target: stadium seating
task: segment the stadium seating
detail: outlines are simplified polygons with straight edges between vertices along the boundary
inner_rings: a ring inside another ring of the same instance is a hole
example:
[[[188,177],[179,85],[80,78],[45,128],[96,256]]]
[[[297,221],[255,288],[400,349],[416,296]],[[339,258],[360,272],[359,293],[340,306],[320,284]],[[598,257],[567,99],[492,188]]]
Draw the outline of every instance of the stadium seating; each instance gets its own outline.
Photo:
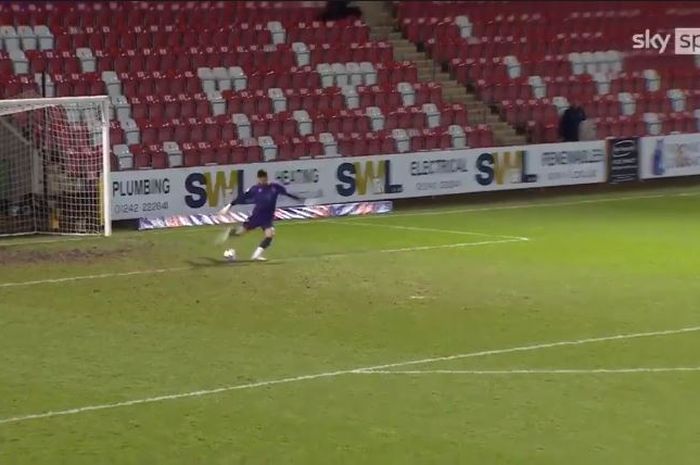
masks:
[[[391,43],[370,40],[370,30],[363,21],[316,22],[326,2],[145,2],[48,2],[3,2],[0,7],[0,97],[110,95],[113,112],[110,133],[115,169],[145,169],[328,156],[351,156],[484,145],[493,141],[488,127],[469,127],[466,109],[459,104],[444,105],[440,84],[418,81],[415,63],[394,61]]]
[[[408,39],[427,50],[435,61],[447,67],[456,80],[474,89],[481,99],[496,108],[505,121],[528,134],[531,142],[553,142],[558,140],[557,125],[559,116],[572,100],[583,106],[589,118],[594,118],[599,137],[659,134],[697,130],[698,121],[693,110],[699,109],[695,91],[700,83],[700,63],[691,56],[673,55],[673,49],[661,54],[656,50],[637,50],[632,48],[632,36],[646,29],[665,33],[679,27],[694,27],[700,19],[700,10],[693,2],[563,2],[554,6],[549,2],[408,2],[392,2],[400,30]]]
[[[419,82],[415,63],[395,60],[391,42],[371,39],[370,28],[363,21],[317,22],[325,2],[143,2],[47,2],[4,2],[0,4],[0,97],[110,95],[113,113],[110,131],[116,169],[141,169],[330,156],[351,156],[489,145],[495,143],[489,125],[469,126],[466,106],[444,102],[440,82]],[[598,137],[692,131],[698,128],[700,71],[693,57],[631,49],[631,37],[641,25],[660,31],[697,24],[700,12],[691,2],[651,5],[644,2],[566,2],[553,9],[550,2],[392,2],[399,30],[500,114],[501,118],[536,142],[556,142],[559,114],[575,100],[595,122]]]

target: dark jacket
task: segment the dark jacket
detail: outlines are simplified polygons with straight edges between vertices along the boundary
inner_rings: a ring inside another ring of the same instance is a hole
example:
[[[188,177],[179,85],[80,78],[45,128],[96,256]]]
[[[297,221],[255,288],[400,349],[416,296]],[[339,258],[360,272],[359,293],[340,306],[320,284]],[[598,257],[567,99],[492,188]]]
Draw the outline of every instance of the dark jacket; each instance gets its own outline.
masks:
[[[586,120],[586,115],[582,107],[576,106],[571,106],[565,110],[560,120],[559,130],[559,134],[563,141],[567,142],[570,141],[578,141],[579,139],[578,129],[581,122]]]
[[[322,21],[336,21],[345,19],[349,17],[360,18],[362,14],[359,8],[351,6],[349,1],[337,0],[331,0],[326,3],[326,7],[319,19]]]

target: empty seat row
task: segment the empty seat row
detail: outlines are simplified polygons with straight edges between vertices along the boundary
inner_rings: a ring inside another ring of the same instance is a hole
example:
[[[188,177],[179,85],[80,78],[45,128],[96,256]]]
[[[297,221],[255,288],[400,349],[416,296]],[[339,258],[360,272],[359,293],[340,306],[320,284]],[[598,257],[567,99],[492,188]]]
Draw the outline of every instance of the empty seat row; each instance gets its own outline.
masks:
[[[594,24],[586,24],[576,20],[550,21],[541,16],[532,16],[526,19],[519,19],[512,21],[506,21],[497,19],[465,25],[464,18],[443,18],[436,22],[410,22],[405,19],[402,29],[410,40],[424,42],[434,38],[441,41],[457,39],[464,34],[466,27],[469,31],[469,37],[476,38],[487,41],[500,37],[507,37],[526,38],[530,41],[547,40],[587,39],[595,36],[616,42],[630,37],[638,31],[639,19],[629,18],[626,23],[611,17],[607,22],[599,20]]]
[[[242,113],[248,115],[273,113],[273,104],[272,100],[264,90],[246,91],[237,92],[233,91],[225,91],[221,93],[226,103],[226,113],[231,114]],[[344,105],[342,96],[338,89],[314,89],[318,107],[324,109],[341,109]]]
[[[296,64],[296,56],[289,46],[284,46],[266,45],[268,46],[203,48],[193,47],[178,49],[161,48],[157,49],[129,50],[112,49],[108,50],[93,50],[94,55],[97,59],[97,71],[135,72],[140,71],[158,71],[173,70],[180,71],[195,70],[200,67],[223,67],[238,66],[246,68],[279,66],[290,67]]]
[[[387,42],[382,41],[378,42],[342,42],[324,43],[320,44],[316,43],[307,44],[310,64],[314,66],[321,63],[346,62],[360,62],[364,61],[375,62],[388,62],[393,60],[393,52],[391,44]]]
[[[144,97],[148,95],[177,95],[183,93],[198,93],[202,92],[202,84],[200,79],[191,71],[187,71],[180,73],[175,72],[163,73],[158,71],[150,73],[145,72],[129,73],[119,73],[117,77],[121,85],[121,94],[129,98],[136,97]]]
[[[477,92],[483,100],[489,103],[497,103],[507,100],[514,100],[518,99],[525,100],[538,97],[535,90],[536,86],[524,79],[519,79],[508,82],[500,82],[492,83],[484,79],[480,79],[476,84]],[[597,92],[596,83],[591,80],[558,80],[552,79],[545,83],[541,90],[542,96],[553,97],[562,96],[585,101],[590,100]]]
[[[606,38],[585,39],[545,40],[536,40],[528,41],[517,39],[510,38],[501,42],[471,43],[463,39],[453,40],[442,42],[432,39],[428,41],[427,48],[435,60],[441,63],[446,63],[457,57],[483,58],[502,57],[511,55],[520,56],[528,56],[533,55],[538,56],[563,54],[588,51],[592,52],[618,48],[622,49],[627,44],[622,42],[612,42]]]
[[[666,10],[672,8],[678,8],[679,3],[692,6],[692,2],[675,2],[671,5],[641,1],[619,2],[612,8],[604,9],[600,3],[581,1],[569,1],[556,8],[551,8],[551,3],[544,1],[498,3],[492,2],[447,2],[437,1],[427,2],[414,0],[410,1],[393,2],[398,19],[424,17],[429,12],[431,16],[440,17],[457,16],[466,13],[472,20],[485,21],[499,19],[506,19],[507,16],[514,15],[520,16],[538,14],[549,20],[562,20],[568,17],[578,17],[595,16],[597,12],[603,11],[602,17],[611,11],[616,11],[613,16],[623,16],[630,13],[640,16],[639,11],[644,12],[644,19],[657,17]]]
[[[403,95],[406,91],[411,93],[411,100],[410,105],[420,105],[431,102],[440,105],[442,104],[442,89],[440,84],[435,82],[419,82],[415,83],[403,83],[396,86],[382,86],[378,85],[372,86],[357,86],[360,107],[377,106],[381,108],[392,108],[403,105]]]
[[[83,72],[81,61],[76,55],[74,51],[64,51],[59,53],[52,51],[41,52],[39,51],[24,51],[28,61],[30,73],[70,74]]]
[[[660,71],[665,70],[689,70],[695,68],[694,56],[688,55],[681,55],[659,54],[657,50],[636,50],[631,52],[626,53],[624,64],[625,71],[642,71],[651,67]]]
[[[398,152],[395,139],[391,132],[386,131],[381,133],[351,134],[339,134],[337,137],[339,154],[346,156],[364,156],[374,154],[392,154]],[[406,134],[408,138],[408,150],[413,151],[447,149],[452,147],[452,139],[450,135],[445,129],[440,128],[438,129],[424,129],[420,130],[416,129],[407,130]]]
[[[289,89],[314,88],[323,86],[322,77],[315,66],[297,66],[243,67],[244,74],[242,88],[253,90],[259,90],[273,88]],[[381,85],[395,84],[401,82],[417,82],[417,68],[413,62],[403,62],[367,63],[374,71],[376,82]],[[335,85],[337,80],[332,77],[330,86]]]
[[[118,31],[106,32],[98,31],[90,33],[83,32],[73,33],[54,33],[55,49],[60,50],[72,50],[77,48],[86,47],[98,50],[117,48],[126,49],[153,48],[168,48],[202,46],[244,46],[272,44],[272,33],[261,24],[259,28],[243,29],[235,29],[225,28],[203,31],[188,29],[152,32],[148,31],[140,32],[130,32]]]
[[[364,25],[338,25],[330,22],[314,27],[296,27],[285,30],[280,27],[277,31],[265,24],[234,24],[214,29],[194,29],[190,26],[182,26],[162,27],[157,30],[145,29],[138,31],[107,28],[89,28],[90,32],[75,28],[69,28],[65,31],[53,29],[55,48],[59,50],[70,50],[83,47],[88,47],[96,50],[115,48],[129,49],[146,48],[208,46],[245,46],[284,43],[302,42],[307,44],[344,42],[349,43],[365,43],[369,41],[369,29]]]
[[[144,120],[163,120],[176,118],[205,117],[213,115],[210,101],[205,94],[197,93],[193,94],[185,94],[158,96],[147,96],[142,99],[137,97],[130,98],[129,101],[131,108],[131,116],[135,121]]]
[[[331,43],[341,41],[347,43],[363,43],[369,41],[369,27],[359,20],[351,21],[335,22],[334,21],[324,22],[315,21],[311,23],[302,23],[291,24],[285,28],[286,38],[287,43],[299,42],[308,43]]]
[[[56,97],[83,96],[88,96],[105,95],[107,91],[105,84],[96,73],[76,73],[67,75],[57,74],[49,76],[50,80],[46,79],[43,84],[47,95],[52,95]],[[53,86],[53,95],[48,88]]]
[[[273,2],[266,5],[259,2],[217,2],[217,6],[209,2],[97,2],[87,3],[63,2],[39,2],[15,8],[14,4],[0,10],[0,19],[3,24],[45,24],[51,27],[88,26],[97,27],[103,25],[118,27],[132,27],[142,25],[161,25],[188,24],[202,26],[224,26],[238,21],[245,22],[255,22],[279,21],[286,23],[310,22],[316,20],[323,8],[321,5],[310,5],[303,2]]]
[[[384,42],[370,43],[354,43],[341,45],[337,44],[309,44],[305,50],[295,52],[289,45],[273,45],[242,47],[186,47],[178,49],[165,48],[149,49],[96,49],[91,51],[97,61],[96,70],[100,72],[112,70],[118,72],[153,71],[174,69],[178,71],[195,70],[201,67],[225,67],[238,66],[245,69],[254,68],[288,67],[307,64],[314,66],[321,63],[369,62],[376,63],[392,61],[392,48]],[[51,72],[66,73],[81,65],[70,52],[65,52],[69,54],[61,58],[74,60],[62,66],[61,61],[50,62]],[[35,52],[30,59],[30,66],[33,72],[41,72],[40,67],[47,65],[42,60],[47,58],[46,52]]]
[[[514,75],[523,76],[535,75],[542,76],[568,76],[573,74],[574,67],[567,55],[552,55],[533,58],[526,56],[519,56],[517,62],[513,61],[509,62],[502,57],[470,58],[466,59],[460,58],[453,58],[450,62],[449,67],[450,71],[457,81],[465,84],[482,79],[509,81]],[[517,73],[512,69],[517,67]]]
[[[10,75],[14,73],[13,61],[8,57],[0,56],[0,76],[6,76]]]
[[[17,98],[21,96],[39,96],[39,86],[33,77],[26,75],[19,76],[13,75],[4,75],[0,74],[0,98]]]
[[[215,147],[208,143],[201,142],[196,144],[183,144],[181,162],[176,164],[171,162],[163,148],[162,144],[140,145],[130,145],[129,150],[133,156],[133,169],[160,169],[178,166],[194,166],[223,164],[252,163],[263,161],[262,150],[258,145],[242,145],[231,147],[227,145]]]
[[[140,128],[141,130],[140,142],[144,144],[160,143],[168,141],[174,141],[180,143],[216,142],[224,140],[234,140],[239,139],[236,126],[230,120],[226,121],[216,118],[207,117],[202,119],[193,118],[187,119],[175,119],[167,121],[143,121]]]
[[[658,127],[653,129],[654,123],[650,123],[640,116],[636,116],[630,117],[626,116],[599,118],[596,121],[597,136],[601,138],[619,136],[639,136],[663,134],[674,132],[689,133],[698,131],[698,127],[697,120],[691,112],[682,112],[678,113],[656,114],[658,122]]]
[[[185,143],[181,144],[181,157],[169,157],[163,148],[163,144],[128,145],[128,149],[133,156],[132,165],[125,167],[113,163],[113,169],[159,169],[180,166],[189,167],[207,165],[220,165],[253,163],[265,161],[262,148],[254,138],[244,143],[239,141],[227,142],[211,142]],[[323,146],[315,136],[310,136],[303,138],[289,138],[279,137],[273,140],[276,145],[276,160],[290,160],[322,156],[324,152]]]
[[[181,72],[195,70],[200,67],[237,66],[245,69],[279,67],[290,67],[296,65],[297,60],[294,52],[288,46],[267,46],[202,48],[192,47],[181,49],[161,48],[157,49],[125,50],[120,49],[98,50],[81,49],[77,52],[69,50],[55,51],[51,50],[43,51],[31,50],[23,53],[28,63],[28,71],[32,73],[45,72],[63,74],[95,70],[99,72],[107,71],[126,72],[149,71],[164,71],[173,70]],[[12,72],[5,57],[3,69]],[[94,69],[87,69],[87,65]]]
[[[417,43],[423,43],[433,38],[440,38],[441,41],[447,38],[457,38],[463,33],[464,27],[468,27],[470,37],[486,38],[495,37],[521,37],[538,35],[552,36],[564,32],[572,32],[576,30],[576,24],[563,24],[559,22],[549,22],[541,16],[532,15],[525,18],[518,18],[512,21],[492,20],[466,25],[460,24],[458,19],[452,17],[406,18],[400,22],[400,29],[408,39]]]
[[[500,111],[502,118],[514,127],[525,127],[529,121],[543,122],[548,123],[556,123],[559,118],[557,107],[552,103],[551,99],[544,98],[542,99],[519,100],[513,101],[504,101],[501,106]]]

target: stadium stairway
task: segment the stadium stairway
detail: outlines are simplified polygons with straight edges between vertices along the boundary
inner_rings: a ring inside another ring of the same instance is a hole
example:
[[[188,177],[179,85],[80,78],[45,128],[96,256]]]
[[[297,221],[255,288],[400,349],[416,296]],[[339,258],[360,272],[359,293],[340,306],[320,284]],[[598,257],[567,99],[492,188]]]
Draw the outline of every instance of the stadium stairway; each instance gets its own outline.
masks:
[[[370,40],[386,40],[392,45],[396,60],[414,62],[417,67],[419,81],[426,81],[438,82],[442,85],[444,101],[464,104],[468,111],[468,120],[471,125],[486,124],[492,128],[495,144],[500,145],[516,145],[526,143],[526,137],[517,134],[515,129],[504,121],[473,93],[469,92],[466,87],[451,78],[450,74],[442,72],[431,58],[424,52],[419,51],[415,45],[403,37],[397,26],[396,19],[392,16],[390,3],[382,1],[361,1],[356,3],[363,13],[363,19],[370,28]]]

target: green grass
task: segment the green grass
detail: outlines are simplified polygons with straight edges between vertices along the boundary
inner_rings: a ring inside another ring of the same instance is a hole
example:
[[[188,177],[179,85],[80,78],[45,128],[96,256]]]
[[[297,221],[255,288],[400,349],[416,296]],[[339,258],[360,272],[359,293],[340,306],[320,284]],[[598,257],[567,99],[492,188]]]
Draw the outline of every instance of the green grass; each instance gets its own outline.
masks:
[[[113,238],[51,243],[21,243],[27,239],[0,241],[0,457],[0,465],[183,464],[382,464],[465,464],[486,465],[695,464],[700,454],[698,431],[700,372],[543,374],[343,374],[108,409],[2,423],[13,417],[443,356],[603,336],[700,326],[700,242],[700,189],[662,190],[663,196],[621,200],[603,196],[570,197],[526,204],[527,208],[502,208],[505,204],[453,207],[418,215],[406,210],[390,216],[278,224],[278,236],[269,252],[270,264],[220,264],[221,247],[211,245],[217,228],[117,234]],[[397,367],[390,370],[475,370],[700,367],[700,331],[481,356]],[[15,286],[4,284],[157,269],[163,272]],[[246,257],[261,238],[256,233],[231,244]],[[496,242],[476,246],[446,247],[463,242]],[[531,240],[507,242],[500,236],[525,236]]]

